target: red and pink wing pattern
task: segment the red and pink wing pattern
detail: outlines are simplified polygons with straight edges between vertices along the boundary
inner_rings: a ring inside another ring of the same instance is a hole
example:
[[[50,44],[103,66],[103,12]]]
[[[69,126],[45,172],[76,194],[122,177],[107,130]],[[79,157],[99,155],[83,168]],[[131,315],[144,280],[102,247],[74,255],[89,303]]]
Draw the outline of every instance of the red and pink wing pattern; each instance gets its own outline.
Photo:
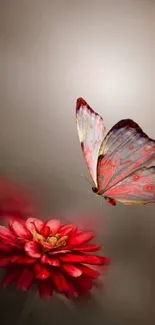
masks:
[[[77,100],[76,107],[76,112],[77,128],[80,142],[84,157],[89,170],[90,174],[95,186],[97,186],[97,164],[99,152],[99,150],[105,134],[105,128],[103,123],[103,119],[96,113],[90,107],[86,102],[84,99],[80,98]]]
[[[155,176],[154,172],[155,166],[155,141],[147,136],[138,125],[134,121],[127,119],[119,122],[109,131],[102,144],[100,149],[97,170],[97,178],[98,192],[106,197],[114,198],[125,203],[132,201],[130,204],[138,203],[137,199],[143,203],[155,201]],[[148,190],[150,184],[151,191]]]
[[[127,205],[134,204],[142,204],[155,203],[155,167],[151,167],[149,168],[143,168],[135,172],[105,192],[105,196],[112,198],[112,199],[123,203]]]

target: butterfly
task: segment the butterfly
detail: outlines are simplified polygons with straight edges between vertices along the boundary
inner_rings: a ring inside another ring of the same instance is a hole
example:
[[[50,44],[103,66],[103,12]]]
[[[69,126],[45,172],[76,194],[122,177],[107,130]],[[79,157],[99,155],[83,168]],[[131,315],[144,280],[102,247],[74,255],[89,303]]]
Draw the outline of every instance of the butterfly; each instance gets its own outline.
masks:
[[[103,196],[107,201],[113,205],[118,201],[126,205],[141,204],[155,203],[155,141],[147,136],[139,126],[137,123],[130,119],[124,119],[115,124],[107,134],[102,117],[91,108],[83,98],[78,98],[76,105],[76,114],[77,128],[82,150],[93,184],[92,190],[97,194]]]

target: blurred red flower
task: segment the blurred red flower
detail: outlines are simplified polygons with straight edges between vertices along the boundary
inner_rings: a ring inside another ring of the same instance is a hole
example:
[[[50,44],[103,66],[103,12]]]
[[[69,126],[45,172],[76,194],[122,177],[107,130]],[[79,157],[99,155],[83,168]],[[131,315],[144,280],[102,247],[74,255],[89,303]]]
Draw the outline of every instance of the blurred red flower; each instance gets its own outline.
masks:
[[[0,178],[0,219],[5,220],[10,219],[23,219],[27,216],[29,216],[34,213],[35,210],[32,204],[30,195],[28,195],[27,190],[22,186],[15,182],[8,180],[4,178]]]
[[[36,218],[29,218],[24,221],[13,220],[9,222],[9,227],[0,226],[0,268],[6,268],[6,272],[1,285],[5,287],[14,282],[17,288],[27,291],[33,284],[37,284],[40,296],[45,297],[52,296],[52,292],[56,291],[63,294],[69,298],[78,296],[90,291],[93,285],[93,280],[99,277],[100,273],[89,265],[109,265],[109,259],[105,257],[91,254],[88,253],[100,250],[100,245],[87,243],[95,237],[94,232],[85,232],[78,229],[76,225],[72,224],[62,225],[58,219],[51,219],[44,222]]]

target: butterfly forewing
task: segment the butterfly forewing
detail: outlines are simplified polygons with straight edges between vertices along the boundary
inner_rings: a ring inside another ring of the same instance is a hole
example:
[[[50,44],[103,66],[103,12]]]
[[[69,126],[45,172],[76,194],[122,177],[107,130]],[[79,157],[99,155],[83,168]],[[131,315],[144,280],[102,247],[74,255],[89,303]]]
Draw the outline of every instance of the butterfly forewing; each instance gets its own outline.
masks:
[[[97,186],[97,165],[99,150],[105,134],[105,128],[103,123],[103,119],[96,113],[89,106],[84,99],[80,98],[77,101],[76,108],[76,112],[77,128],[80,141],[84,157],[94,184]]]

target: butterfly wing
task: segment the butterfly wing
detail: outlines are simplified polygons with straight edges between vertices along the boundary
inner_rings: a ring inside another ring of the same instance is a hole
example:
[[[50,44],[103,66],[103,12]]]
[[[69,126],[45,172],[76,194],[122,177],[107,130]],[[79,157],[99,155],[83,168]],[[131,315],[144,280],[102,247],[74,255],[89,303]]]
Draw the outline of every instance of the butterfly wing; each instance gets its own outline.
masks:
[[[155,141],[147,136],[138,125],[134,121],[127,119],[119,122],[109,131],[100,148],[97,170],[98,192],[106,197],[110,197],[123,202],[122,200],[131,202],[130,204],[136,203],[139,201],[144,203],[148,201],[154,202],[155,188],[154,165],[155,167]],[[146,191],[142,194],[143,190],[150,184],[153,191]],[[133,179],[136,179],[137,175],[139,178],[139,182],[134,183]]]
[[[93,110],[86,102],[84,99],[80,98],[77,100],[76,109],[76,114],[77,128],[83,154],[90,174],[95,186],[97,186],[97,165],[99,150],[105,134],[105,129],[102,117],[101,117],[95,112]]]
[[[142,204],[155,203],[155,167],[151,167],[149,168],[143,168],[130,175],[130,176],[123,180],[119,183],[114,186],[110,189],[106,191],[105,195],[106,195],[114,200],[116,200],[125,204],[125,205],[136,204]]]

